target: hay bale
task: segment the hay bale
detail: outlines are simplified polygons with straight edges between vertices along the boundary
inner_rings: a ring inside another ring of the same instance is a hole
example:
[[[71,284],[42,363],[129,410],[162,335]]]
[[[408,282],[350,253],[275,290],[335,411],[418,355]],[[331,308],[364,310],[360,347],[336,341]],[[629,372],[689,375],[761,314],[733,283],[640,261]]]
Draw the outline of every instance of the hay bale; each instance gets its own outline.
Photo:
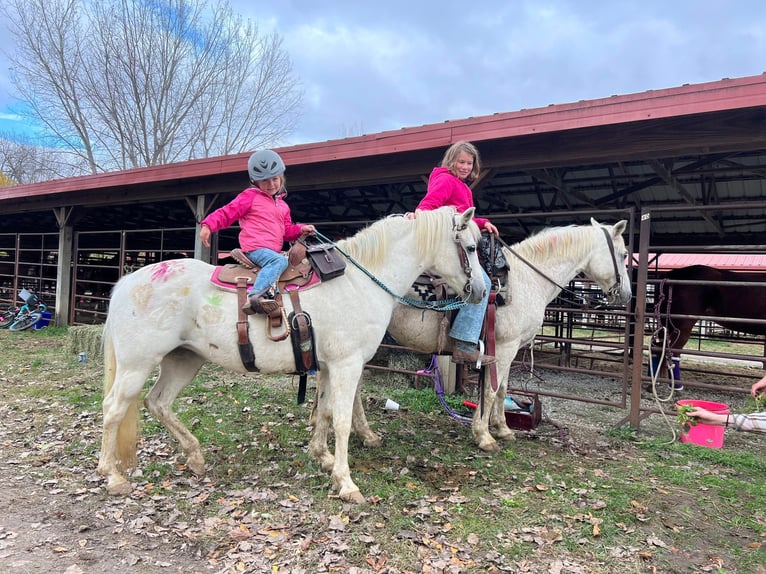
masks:
[[[388,368],[406,371],[416,371],[428,367],[429,363],[428,357],[421,353],[399,350],[390,350],[388,357]],[[392,372],[386,372],[386,382],[397,387],[407,388],[413,386],[415,377],[411,374]]]
[[[81,325],[69,327],[67,331],[67,351],[73,354],[77,355],[82,352],[86,353],[88,361],[102,361],[102,341],[103,325]]]

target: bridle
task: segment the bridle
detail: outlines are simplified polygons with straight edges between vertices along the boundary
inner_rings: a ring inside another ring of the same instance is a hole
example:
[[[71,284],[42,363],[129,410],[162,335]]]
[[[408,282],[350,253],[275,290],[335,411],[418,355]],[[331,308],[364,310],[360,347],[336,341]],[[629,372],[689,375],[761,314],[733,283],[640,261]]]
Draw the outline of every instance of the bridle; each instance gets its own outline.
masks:
[[[467,223],[460,223],[460,214],[453,214],[453,228],[454,234],[453,239],[456,244],[461,265],[467,278],[462,292],[468,297],[472,292],[471,280],[472,276],[472,270],[468,254],[466,250],[462,245],[460,235],[467,227]],[[476,249],[474,244],[473,250],[475,253]]]
[[[622,285],[622,281],[618,266],[617,259],[612,238],[608,231],[603,227],[601,227],[606,239],[613,265],[615,280],[614,284],[607,290],[606,294],[610,301],[617,301]]]

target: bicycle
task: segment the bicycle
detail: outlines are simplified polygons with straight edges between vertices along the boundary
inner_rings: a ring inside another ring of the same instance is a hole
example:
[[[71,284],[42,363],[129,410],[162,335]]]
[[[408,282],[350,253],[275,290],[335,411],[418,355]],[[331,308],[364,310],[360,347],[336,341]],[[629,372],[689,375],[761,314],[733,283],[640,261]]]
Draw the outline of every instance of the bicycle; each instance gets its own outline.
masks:
[[[20,309],[20,308],[14,305],[11,305],[4,311],[0,315],[0,329],[5,329],[9,327],[14,321]]]
[[[34,293],[28,293],[24,303],[19,309],[12,321],[9,327],[9,331],[22,331],[34,326],[42,319],[43,314],[47,309],[47,305],[41,301]]]

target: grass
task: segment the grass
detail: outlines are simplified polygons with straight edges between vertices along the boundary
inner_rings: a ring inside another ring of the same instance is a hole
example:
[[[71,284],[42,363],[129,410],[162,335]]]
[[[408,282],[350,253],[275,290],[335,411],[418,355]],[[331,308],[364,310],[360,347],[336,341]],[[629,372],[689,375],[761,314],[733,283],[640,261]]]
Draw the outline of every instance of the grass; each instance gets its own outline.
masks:
[[[638,437],[632,428],[615,429],[576,444],[543,438],[520,438],[497,453],[482,452],[474,446],[469,429],[446,416],[433,390],[368,384],[368,419],[385,441],[380,449],[366,449],[353,435],[349,446],[352,476],[370,502],[362,507],[347,506],[332,496],[329,476],[308,453],[308,405],[296,405],[293,378],[233,375],[209,364],[175,402],[180,417],[202,443],[209,471],[205,483],[191,482],[175,441],[145,412],[134,498],[166,499],[172,508],[156,510],[158,524],[175,512],[185,524],[204,524],[224,516],[227,527],[219,532],[209,527],[200,538],[220,549],[234,548],[227,533],[233,528],[273,528],[279,525],[309,537],[313,545],[335,543],[346,567],[367,568],[383,555],[391,572],[439,571],[500,572],[500,567],[532,572],[549,572],[559,564],[569,564],[573,572],[601,573],[612,572],[753,572],[766,561],[766,480],[766,463],[758,454],[744,450],[718,450]],[[66,332],[52,329],[27,334],[0,332],[4,401],[62,401],[60,428],[77,429],[56,467],[57,477],[71,471],[83,457],[92,463],[83,473],[92,474],[99,445],[100,369],[96,363],[81,364],[64,351]],[[380,408],[386,397],[401,403],[402,410],[392,414]],[[275,556],[296,560],[289,547],[274,545]],[[327,530],[327,523],[334,515],[345,521],[343,530]],[[456,409],[462,407],[462,397],[450,396],[446,400]],[[317,571],[322,562],[303,563],[307,571]],[[92,425],[84,434],[80,419]],[[72,475],[71,482],[83,481],[83,475]]]

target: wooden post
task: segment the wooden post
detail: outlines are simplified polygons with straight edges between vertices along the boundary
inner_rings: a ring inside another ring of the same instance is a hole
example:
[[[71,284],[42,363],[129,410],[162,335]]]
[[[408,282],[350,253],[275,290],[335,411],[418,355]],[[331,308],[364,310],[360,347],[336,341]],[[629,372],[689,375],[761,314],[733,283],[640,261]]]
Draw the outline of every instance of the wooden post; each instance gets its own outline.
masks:
[[[456,365],[451,360],[451,355],[437,355],[437,363],[442,379],[443,389],[445,394],[454,394],[456,387]]]

